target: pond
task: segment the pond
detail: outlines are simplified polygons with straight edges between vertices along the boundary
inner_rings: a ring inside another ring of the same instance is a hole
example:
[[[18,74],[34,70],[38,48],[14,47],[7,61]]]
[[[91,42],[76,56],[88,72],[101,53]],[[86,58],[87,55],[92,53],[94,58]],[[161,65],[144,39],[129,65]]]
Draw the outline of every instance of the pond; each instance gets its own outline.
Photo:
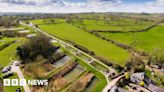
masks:
[[[36,36],[38,34],[30,34],[26,36],[29,38],[31,38]]]
[[[56,68],[60,68],[61,67],[71,60],[71,57],[70,56],[66,56],[64,57],[59,60],[53,63],[55,64],[53,64]]]
[[[89,85],[85,88],[84,92],[93,92],[93,91],[95,88],[98,83],[99,85],[100,80],[98,78],[94,77],[94,78]]]
[[[18,31],[18,33],[27,33],[31,31],[29,30],[20,30],[22,31]]]
[[[73,81],[73,80],[77,78],[75,77],[78,77],[84,70],[84,68],[82,66],[78,65],[73,69],[73,70],[63,77],[63,78],[69,82]]]

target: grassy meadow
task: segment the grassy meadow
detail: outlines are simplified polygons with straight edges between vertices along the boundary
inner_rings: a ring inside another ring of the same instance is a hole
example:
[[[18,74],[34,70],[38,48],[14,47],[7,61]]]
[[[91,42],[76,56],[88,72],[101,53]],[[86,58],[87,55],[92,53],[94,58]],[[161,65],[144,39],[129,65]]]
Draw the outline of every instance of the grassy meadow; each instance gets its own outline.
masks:
[[[164,31],[164,24],[160,24],[162,25],[159,25],[156,27],[146,32],[142,32],[132,33],[128,32],[122,33],[104,33],[102,32],[98,33],[106,37],[122,43],[129,45],[135,41],[137,42],[136,49],[144,51],[149,52],[156,48],[164,48],[164,40],[163,42],[164,36],[163,37]]]
[[[41,23],[41,20],[37,20],[33,22],[41,25],[39,25],[37,26],[40,26],[38,27],[50,34],[52,34],[61,38],[72,41],[85,47],[92,51],[94,51],[96,55],[101,56],[109,60],[112,60],[114,64],[115,63],[122,65],[124,65],[129,56],[128,53],[129,52],[125,50],[112,44],[105,41],[91,34],[76,27],[70,24],[64,22],[55,24],[45,24]]]
[[[106,24],[105,21],[103,19],[99,20],[88,20],[84,19],[83,22],[83,24],[79,24],[77,20],[75,24],[75,25],[85,28],[88,30],[89,30],[95,31],[94,30],[98,31],[96,30],[101,31],[132,31],[141,30],[146,28],[154,24],[153,22],[147,21],[139,21],[135,22],[137,21],[131,19],[121,18],[121,19],[116,21],[112,20],[109,20]]]
[[[7,38],[9,39],[5,38],[5,40],[9,40],[14,39],[16,42],[7,47],[0,51],[0,65],[5,66],[9,65],[11,61],[11,59],[15,59],[16,57],[16,50],[17,46],[18,46],[25,42],[27,40],[24,38]]]
[[[4,37],[0,38],[0,46],[1,46],[5,44],[9,43],[16,40],[14,39],[16,38],[7,38],[5,37],[3,38]]]

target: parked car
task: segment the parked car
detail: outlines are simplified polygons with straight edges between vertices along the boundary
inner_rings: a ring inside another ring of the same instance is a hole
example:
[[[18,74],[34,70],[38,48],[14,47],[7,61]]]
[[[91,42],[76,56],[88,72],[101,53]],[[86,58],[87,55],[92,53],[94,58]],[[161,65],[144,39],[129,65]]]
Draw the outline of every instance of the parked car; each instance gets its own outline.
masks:
[[[17,61],[15,61],[14,64],[15,66],[19,66],[20,63]]]
[[[11,66],[7,66],[9,67],[6,67],[2,69],[2,73],[5,73],[11,70]]]
[[[2,71],[2,73],[4,73],[8,72],[8,69],[4,68]]]
[[[19,63],[15,63],[15,66],[19,66]]]

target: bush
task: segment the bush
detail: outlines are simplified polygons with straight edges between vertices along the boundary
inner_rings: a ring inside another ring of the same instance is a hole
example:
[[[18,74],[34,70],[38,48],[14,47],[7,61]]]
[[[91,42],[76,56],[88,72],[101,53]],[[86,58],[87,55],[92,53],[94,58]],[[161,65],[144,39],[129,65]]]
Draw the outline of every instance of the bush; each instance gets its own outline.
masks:
[[[94,56],[95,58],[101,61],[107,65],[110,66],[114,65],[110,62],[110,61],[102,57],[95,55]]]
[[[125,79],[128,80],[130,79],[130,73],[127,73],[126,71],[125,75]]]
[[[145,68],[145,64],[144,63],[141,59],[140,57],[132,57],[134,58],[130,58],[132,59],[125,64],[127,72],[128,70],[129,72],[129,70],[133,72],[144,72]]]
[[[155,49],[151,52],[150,56],[149,61],[150,64],[154,64],[164,66],[164,49]]]
[[[142,81],[138,84],[143,87],[144,85],[145,87],[145,83]]]
[[[120,71],[124,70],[124,68],[117,64],[114,64],[113,67],[115,69],[119,72],[122,72]]]

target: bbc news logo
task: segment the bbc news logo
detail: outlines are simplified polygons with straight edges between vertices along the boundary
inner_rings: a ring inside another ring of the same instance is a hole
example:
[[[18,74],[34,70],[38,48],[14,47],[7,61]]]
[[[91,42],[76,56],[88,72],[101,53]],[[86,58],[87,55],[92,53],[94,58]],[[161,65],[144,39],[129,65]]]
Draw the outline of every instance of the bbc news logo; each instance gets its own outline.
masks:
[[[4,79],[3,81],[3,85],[6,86],[25,86],[29,85],[36,86],[44,86],[48,85],[48,80],[33,80],[19,79]]]

